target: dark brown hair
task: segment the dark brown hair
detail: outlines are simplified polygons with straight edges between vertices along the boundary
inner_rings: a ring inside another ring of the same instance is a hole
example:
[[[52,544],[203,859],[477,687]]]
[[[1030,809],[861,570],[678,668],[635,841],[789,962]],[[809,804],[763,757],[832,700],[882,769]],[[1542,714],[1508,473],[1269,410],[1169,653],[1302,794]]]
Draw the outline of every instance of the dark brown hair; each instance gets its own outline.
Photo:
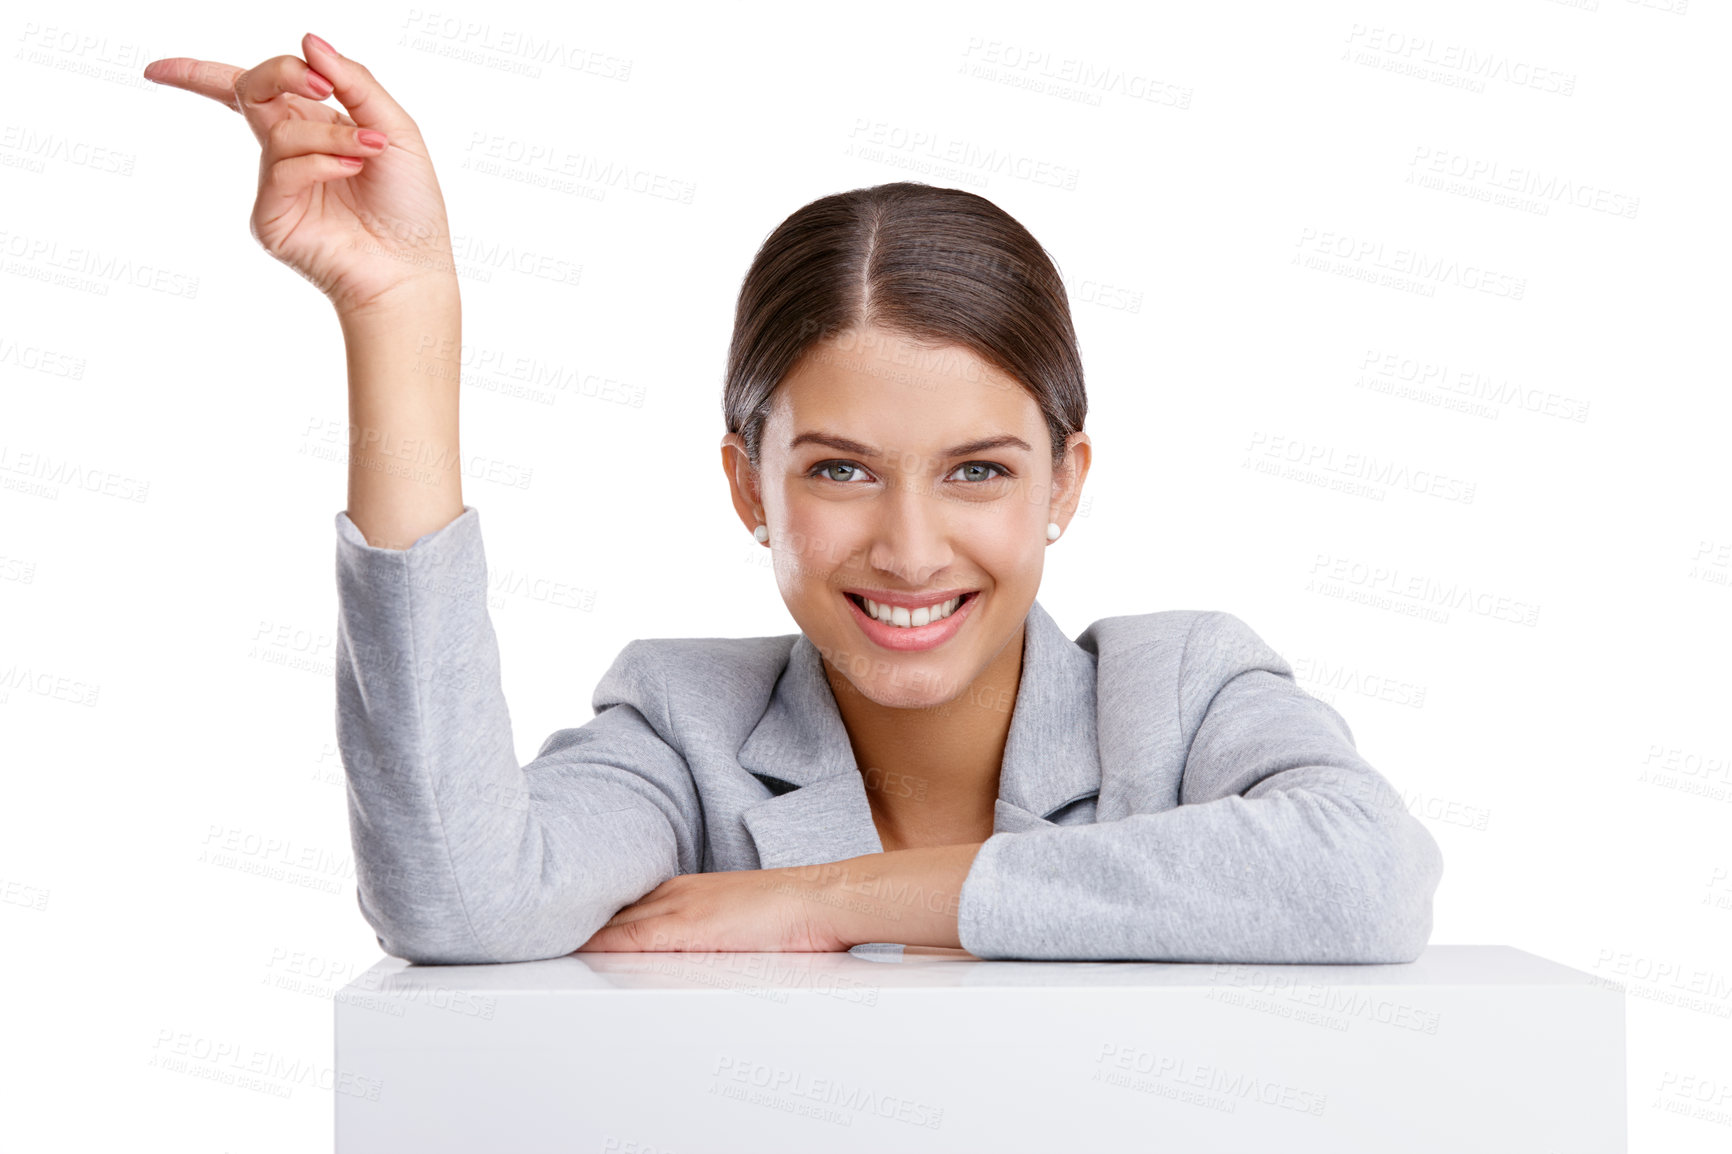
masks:
[[[761,435],[775,389],[807,350],[822,340],[871,326],[897,333],[923,345],[961,345],[1021,384],[1039,404],[1049,428],[1054,467],[1062,458],[1065,437],[1082,428],[1087,406],[1081,360],[1063,283],[1049,254],[1020,223],[986,198],[966,191],[911,182],[895,182],[830,195],[809,203],[789,216],[764,241],[743,281],[739,295],[722,402],[727,430],[742,435],[752,466],[759,464]]]

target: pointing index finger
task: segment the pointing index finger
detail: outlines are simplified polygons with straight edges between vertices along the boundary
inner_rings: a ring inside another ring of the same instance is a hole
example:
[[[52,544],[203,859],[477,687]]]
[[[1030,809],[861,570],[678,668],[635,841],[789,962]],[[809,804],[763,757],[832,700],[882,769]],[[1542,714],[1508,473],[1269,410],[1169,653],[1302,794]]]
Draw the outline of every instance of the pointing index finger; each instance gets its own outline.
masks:
[[[234,104],[234,81],[242,70],[229,65],[185,57],[174,57],[152,61],[144,70],[143,77],[157,83],[189,91],[209,98],[237,111]]]
[[[280,94],[293,93],[318,104],[331,95],[332,86],[296,56],[287,55],[274,58],[250,70],[245,70],[221,63],[181,57],[152,61],[142,75],[155,82],[191,91],[221,103],[235,111],[245,113],[251,106],[264,106]]]

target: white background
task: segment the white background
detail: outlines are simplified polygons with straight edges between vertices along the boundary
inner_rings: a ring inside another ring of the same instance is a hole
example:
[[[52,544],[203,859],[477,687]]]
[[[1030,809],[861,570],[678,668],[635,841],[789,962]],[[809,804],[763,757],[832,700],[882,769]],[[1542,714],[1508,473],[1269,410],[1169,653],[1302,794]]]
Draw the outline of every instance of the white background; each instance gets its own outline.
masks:
[[[550,731],[586,720],[596,678],[632,637],[791,633],[763,552],[733,515],[720,466],[720,387],[737,286],[762,238],[789,212],[825,193],[903,178],[974,189],[1018,217],[1051,252],[1067,280],[1087,369],[1095,459],[1085,513],[1049,553],[1041,602],[1073,637],[1097,617],[1172,608],[1224,608],[1242,617],[1348,718],[1362,752],[1398,786],[1445,849],[1433,942],[1511,944],[1626,987],[1631,1149],[1708,1152],[1732,1143],[1732,677],[1732,528],[1727,479],[1724,11],[1696,0],[1152,6],[1035,5],[562,6],[206,5],[41,4],[11,9],[0,89],[0,482],[0,930],[8,1007],[5,1127],[37,1134],[18,1149],[93,1148],[97,1142],[250,1153],[325,1148],[330,1131],[331,994],[380,955],[357,906],[334,727],[334,515],[345,503],[343,344],[328,302],[248,237],[259,146],[233,112],[139,77],[148,60],[180,54],[251,66],[316,32],[373,69],[429,136],[463,259],[465,500],[482,511],[509,699],[525,761]],[[151,1067],[166,1039],[186,1035],[322,1072],[278,1098]],[[573,157],[631,177],[559,190],[526,180]],[[513,396],[521,364],[568,387]],[[527,149],[549,158],[483,171],[476,160]],[[533,57],[523,38],[552,42],[575,67]]]

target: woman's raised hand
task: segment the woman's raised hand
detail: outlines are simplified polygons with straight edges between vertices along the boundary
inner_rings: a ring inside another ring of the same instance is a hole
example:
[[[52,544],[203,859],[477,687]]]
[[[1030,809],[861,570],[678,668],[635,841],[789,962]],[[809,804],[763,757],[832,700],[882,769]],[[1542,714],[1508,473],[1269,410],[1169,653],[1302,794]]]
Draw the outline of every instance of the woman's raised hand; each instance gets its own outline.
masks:
[[[341,56],[318,36],[306,34],[301,45],[305,57],[275,56],[248,70],[185,57],[155,60],[144,69],[146,79],[203,95],[242,114],[262,146],[258,195],[250,219],[251,233],[270,254],[302,274],[328,296],[341,316],[362,312],[396,295],[403,287],[455,279],[446,211],[431,160],[417,126],[360,62]],[[333,93],[349,116],[322,102]]]

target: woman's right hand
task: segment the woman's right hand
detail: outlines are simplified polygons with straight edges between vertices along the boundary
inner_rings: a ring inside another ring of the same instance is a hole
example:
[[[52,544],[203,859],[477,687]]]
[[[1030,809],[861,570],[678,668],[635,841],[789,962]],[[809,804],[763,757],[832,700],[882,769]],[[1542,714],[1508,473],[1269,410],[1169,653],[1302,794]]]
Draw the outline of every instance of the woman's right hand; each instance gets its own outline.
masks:
[[[251,219],[251,233],[272,256],[294,268],[326,294],[341,315],[354,315],[398,296],[407,287],[456,282],[445,206],[428,151],[416,124],[359,62],[338,55],[325,41],[308,33],[301,44],[306,58],[283,54],[247,70],[186,57],[155,60],[143,70],[146,79],[206,96],[242,114],[262,146],[259,188]],[[348,117],[322,101],[333,94],[349,113]]]

